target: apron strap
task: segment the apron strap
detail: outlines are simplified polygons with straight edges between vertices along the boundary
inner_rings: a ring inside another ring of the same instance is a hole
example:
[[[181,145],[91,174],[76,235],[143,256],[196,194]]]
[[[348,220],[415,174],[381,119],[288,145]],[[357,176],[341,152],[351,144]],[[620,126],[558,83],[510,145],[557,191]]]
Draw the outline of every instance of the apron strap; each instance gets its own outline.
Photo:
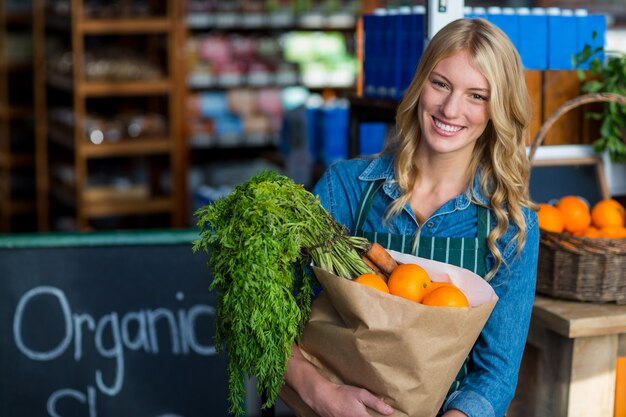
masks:
[[[490,231],[491,225],[491,214],[489,209],[483,206],[477,206],[477,237],[480,242],[486,242],[486,240]]]
[[[378,191],[384,184],[384,179],[379,179],[381,180],[372,181],[367,185],[365,189],[362,193],[357,207],[356,219],[353,228],[353,233],[361,231],[373,203],[375,195]]]

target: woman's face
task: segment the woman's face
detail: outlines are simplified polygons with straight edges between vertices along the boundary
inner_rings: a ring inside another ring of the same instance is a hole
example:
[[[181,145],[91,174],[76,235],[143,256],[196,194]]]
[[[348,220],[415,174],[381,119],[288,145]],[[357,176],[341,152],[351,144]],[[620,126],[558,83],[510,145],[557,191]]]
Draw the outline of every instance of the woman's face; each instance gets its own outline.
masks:
[[[488,103],[490,95],[490,87],[488,81],[474,65],[467,51],[463,51],[442,60],[436,65],[425,83],[418,105],[418,113],[422,126],[422,140],[419,147],[425,151],[436,154],[453,154],[470,158],[475,143],[486,127],[489,120],[489,112]]]

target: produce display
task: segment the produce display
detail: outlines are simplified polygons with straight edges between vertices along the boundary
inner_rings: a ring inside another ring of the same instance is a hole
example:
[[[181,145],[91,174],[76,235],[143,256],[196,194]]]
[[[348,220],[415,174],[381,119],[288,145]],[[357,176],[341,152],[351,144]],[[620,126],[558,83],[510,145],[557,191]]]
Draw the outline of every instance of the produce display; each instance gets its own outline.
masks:
[[[626,238],[626,209],[617,201],[613,199],[603,199],[590,207],[586,201],[577,196],[569,195],[560,198],[554,205],[543,203],[539,204],[538,220],[540,229],[557,233],[565,233],[590,238],[621,239]]]

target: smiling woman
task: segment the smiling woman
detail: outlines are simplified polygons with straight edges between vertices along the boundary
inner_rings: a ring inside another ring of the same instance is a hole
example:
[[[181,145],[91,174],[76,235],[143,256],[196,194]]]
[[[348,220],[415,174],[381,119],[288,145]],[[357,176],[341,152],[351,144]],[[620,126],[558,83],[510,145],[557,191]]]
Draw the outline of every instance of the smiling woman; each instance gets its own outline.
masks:
[[[433,37],[424,53],[411,83],[398,107],[396,133],[379,155],[336,163],[330,167],[313,190],[335,218],[355,234],[394,250],[436,260],[469,269],[488,280],[499,297],[497,304],[449,392],[440,412],[443,417],[481,416],[503,417],[514,393],[534,297],[538,243],[537,217],[528,192],[529,165],[525,146],[530,114],[530,105],[520,58],[507,36],[493,24],[481,19],[460,19],[445,26]],[[369,407],[386,416],[394,411],[374,393],[352,386],[331,384],[304,360],[298,349],[293,350],[285,380],[316,413],[322,416],[367,416]]]

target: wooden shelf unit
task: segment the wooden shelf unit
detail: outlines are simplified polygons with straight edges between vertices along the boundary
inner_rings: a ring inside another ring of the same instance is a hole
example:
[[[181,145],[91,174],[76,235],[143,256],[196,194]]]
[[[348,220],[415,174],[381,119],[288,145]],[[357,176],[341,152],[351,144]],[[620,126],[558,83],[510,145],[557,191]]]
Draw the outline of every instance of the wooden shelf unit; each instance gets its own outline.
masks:
[[[156,214],[169,220],[155,223],[155,227],[179,228],[185,225],[184,184],[185,173],[183,143],[180,133],[181,71],[180,54],[181,18],[180,1],[166,0],[164,13],[157,16],[106,18],[84,17],[83,0],[71,0],[69,15],[56,15],[45,9],[45,0],[37,0],[43,5],[44,17],[39,35],[42,44],[49,37],[64,38],[72,56],[71,73],[59,73],[50,63],[49,52],[43,53],[47,68],[42,82],[45,95],[39,121],[45,122],[45,128],[40,132],[45,148],[37,159],[47,171],[47,182],[42,193],[49,197],[48,210],[50,224],[54,224],[57,211],[69,212],[77,230],[84,231],[98,229],[91,223],[103,218],[145,217]],[[106,39],[122,51],[135,52],[127,43],[116,44],[115,41],[141,38],[154,48],[144,52],[156,51],[160,56],[152,60],[161,63],[162,77],[143,79],[94,80],[87,76],[87,59],[93,39]],[[86,133],[86,126],[93,118],[92,106],[96,100],[104,100],[108,103],[119,103],[120,109],[132,100],[144,100],[148,104],[141,109],[158,107],[165,121],[165,134],[135,138],[122,134],[120,139],[113,141],[90,142]],[[125,193],[95,200],[88,197],[95,191],[106,190],[108,196],[115,187],[90,184],[90,166],[95,160],[105,164],[111,162],[111,170],[121,158],[127,163],[137,160],[150,161],[143,168],[142,180],[151,188],[149,194],[142,198],[124,198]],[[70,102],[73,121],[59,127],[58,121],[50,118],[51,113],[66,105]],[[59,159],[63,159],[64,167],[71,166],[70,181],[58,179]],[[67,97],[58,104],[53,100],[63,95]]]
[[[5,0],[0,0],[0,233],[29,232],[37,230],[37,222],[33,220],[36,210],[35,164],[34,160],[35,136],[33,129],[34,95],[33,81],[34,73],[33,57],[24,52],[32,45],[33,5],[25,4],[23,9],[18,10],[10,9]],[[10,42],[21,42],[16,45]]]

